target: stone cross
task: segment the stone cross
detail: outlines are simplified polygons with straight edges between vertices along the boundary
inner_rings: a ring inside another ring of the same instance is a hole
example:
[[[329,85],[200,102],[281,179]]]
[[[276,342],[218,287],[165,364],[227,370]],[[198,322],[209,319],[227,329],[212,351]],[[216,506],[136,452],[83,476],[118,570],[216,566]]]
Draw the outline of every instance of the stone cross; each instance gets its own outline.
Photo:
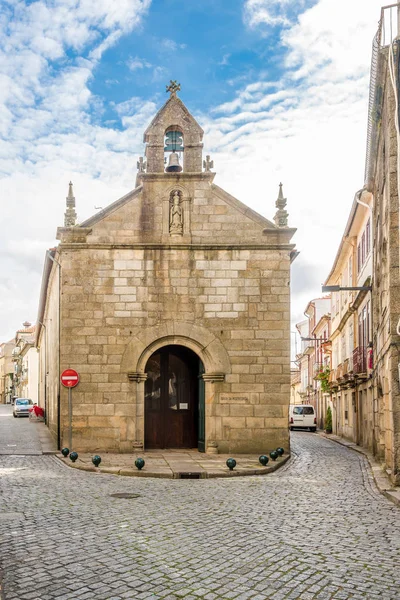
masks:
[[[143,158],[141,156],[137,162],[137,168],[139,173],[145,173],[146,168],[147,166],[146,162]]]
[[[170,92],[171,96],[171,97],[176,96],[176,92],[181,90],[180,82],[179,84],[177,81],[178,80],[170,80],[170,84],[166,86],[166,92]]]
[[[203,162],[203,166],[205,170],[205,172],[210,172],[213,167],[214,169],[214,162],[211,160],[209,155],[207,155],[205,160]]]

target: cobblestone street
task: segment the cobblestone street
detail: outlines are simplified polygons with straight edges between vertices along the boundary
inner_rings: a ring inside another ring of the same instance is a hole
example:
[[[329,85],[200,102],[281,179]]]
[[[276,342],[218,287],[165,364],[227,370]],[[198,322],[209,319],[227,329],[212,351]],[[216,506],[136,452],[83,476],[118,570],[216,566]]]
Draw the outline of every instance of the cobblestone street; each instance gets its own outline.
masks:
[[[12,414],[13,406],[9,405],[0,405],[0,455],[11,455],[15,454],[28,455],[38,455],[42,454],[40,443],[35,426],[31,423],[27,417],[12,418]]]
[[[400,510],[376,491],[365,457],[314,434],[300,432],[292,434],[293,460],[277,472],[267,476],[226,479],[185,480],[141,479],[88,473],[68,468],[52,456],[0,456],[0,549],[4,599],[9,600],[56,600],[174,599],[316,599],[381,598],[394,600],[400,598]],[[110,497],[115,492],[130,492],[138,496],[130,499]]]

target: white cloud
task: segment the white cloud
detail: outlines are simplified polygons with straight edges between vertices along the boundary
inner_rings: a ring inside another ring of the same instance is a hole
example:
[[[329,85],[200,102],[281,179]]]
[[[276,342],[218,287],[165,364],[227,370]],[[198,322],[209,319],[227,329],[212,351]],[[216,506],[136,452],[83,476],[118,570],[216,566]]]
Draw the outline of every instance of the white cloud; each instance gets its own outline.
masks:
[[[78,2],[74,0],[37,1],[32,3],[20,2],[6,6],[12,21],[11,27],[0,17],[0,173],[2,177],[0,257],[3,265],[0,274],[0,340],[10,338],[23,319],[35,321],[44,248],[52,245],[56,226],[61,225],[69,179],[73,181],[80,221],[94,213],[94,206],[105,206],[134,187],[136,156],[143,153],[142,132],[158,109],[152,101],[140,99],[136,90],[128,101],[114,105],[116,120],[124,125],[122,130],[99,126],[88,115],[104,110],[100,102],[90,92],[88,85],[105,48],[139,24],[149,5],[149,0],[90,0]],[[246,0],[244,18],[252,29],[271,27],[270,16],[286,21],[280,45],[287,50],[282,77],[277,81],[261,76],[211,113],[195,115],[205,130],[204,150],[214,157],[218,184],[268,218],[273,218],[279,182],[283,180],[290,225],[297,227],[296,242],[301,254],[294,264],[293,314],[301,315],[309,298],[320,293],[319,284],[329,272],[355,191],[362,186],[366,136],[368,77],[372,39],[380,12],[380,0],[351,0],[320,0],[313,8],[293,16],[293,3]],[[172,52],[181,50],[183,45],[166,39],[160,49]],[[166,77],[164,67],[151,67],[154,80]],[[71,50],[81,57],[71,61]],[[58,75],[54,76],[53,65],[59,66]]]
[[[183,43],[179,43],[174,40],[166,38],[164,38],[159,42],[161,49],[165,50],[166,51],[174,52],[180,49],[185,49],[187,45]]]
[[[345,225],[355,191],[363,186],[371,45],[380,14],[380,0],[373,0],[367,4],[362,0],[321,0],[282,29],[281,43],[286,52],[282,65],[283,73],[279,81],[260,80],[243,87],[236,97],[214,109],[212,121],[207,115],[196,115],[205,130],[205,149],[214,158],[219,184],[269,219],[273,217],[279,182],[283,182],[285,195],[288,199],[289,225],[299,228],[295,238],[300,255],[293,267],[294,284],[292,303],[293,315],[301,316],[309,299],[322,293],[320,285],[330,271]],[[258,0],[248,0],[245,4],[244,21],[253,28],[276,24],[271,21],[272,9],[279,9],[282,19],[289,19],[289,2],[270,2]],[[303,280],[307,282],[306,287],[298,284]]]
[[[139,70],[137,69],[151,68],[151,63],[150,63],[144,59],[138,57],[134,57],[134,58],[130,57],[126,63],[129,69],[132,71]]]
[[[0,339],[9,339],[25,318],[35,321],[44,250],[55,242],[52,236],[62,220],[69,178],[73,179],[77,187],[78,209],[83,219],[93,213],[93,201],[104,206],[133,186],[134,177],[132,152],[142,149],[131,140],[139,140],[139,122],[148,116],[148,103],[137,100],[123,131],[110,130],[96,125],[88,115],[103,111],[101,102],[92,96],[88,84],[103,53],[123,35],[131,31],[138,25],[150,6],[150,0],[39,0],[32,2],[23,1],[8,3],[0,17],[0,172],[2,181],[0,257],[2,262],[0,277]]]
[[[289,51],[287,62],[288,67],[295,69],[294,77],[310,77],[318,81],[322,79],[332,81],[357,78],[369,69],[371,57],[372,34],[377,28],[377,23],[380,13],[381,1],[373,0],[367,3],[356,0],[346,4],[341,1],[321,0],[316,5],[299,16],[297,24],[283,33],[283,43],[288,47]]]
[[[225,66],[229,64],[229,59],[231,55],[230,53],[225,53],[227,54],[224,54],[221,60],[218,64],[221,66]]]
[[[244,5],[244,19],[246,24],[251,28],[255,28],[261,25],[274,26],[288,26],[290,23],[290,9],[293,9],[293,4],[292,0],[245,0]],[[296,0],[296,7],[299,12],[304,5],[304,0]]]
[[[168,72],[167,67],[157,66],[153,69],[152,77],[152,81],[155,82],[161,81],[165,79]]]

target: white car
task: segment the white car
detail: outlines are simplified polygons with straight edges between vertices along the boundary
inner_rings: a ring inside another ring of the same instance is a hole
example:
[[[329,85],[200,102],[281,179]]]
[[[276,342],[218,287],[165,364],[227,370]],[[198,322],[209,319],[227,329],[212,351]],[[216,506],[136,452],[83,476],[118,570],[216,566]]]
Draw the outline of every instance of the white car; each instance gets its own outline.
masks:
[[[315,432],[317,428],[317,421],[315,411],[313,405],[290,405],[289,410],[289,427],[291,431],[296,428],[307,429]]]
[[[16,398],[15,401],[14,405],[13,414],[14,418],[21,416],[28,416],[29,418],[29,409],[31,409],[33,405],[33,403],[31,399],[23,398]]]

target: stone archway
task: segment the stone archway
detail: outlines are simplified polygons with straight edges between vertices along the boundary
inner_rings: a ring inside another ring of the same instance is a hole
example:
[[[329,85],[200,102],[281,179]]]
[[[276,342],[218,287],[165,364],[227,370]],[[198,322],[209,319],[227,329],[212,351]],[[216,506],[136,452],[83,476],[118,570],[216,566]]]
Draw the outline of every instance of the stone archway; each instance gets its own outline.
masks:
[[[204,382],[206,434],[205,448],[209,452],[216,451],[215,438],[215,426],[213,412],[213,406],[215,402],[214,384],[224,381],[226,375],[231,372],[230,360],[227,352],[221,341],[214,334],[203,327],[191,323],[179,322],[135,330],[132,334],[132,338],[125,350],[121,364],[121,373],[126,373],[133,385],[136,383],[136,392],[134,400],[135,436],[134,445],[137,449],[144,448],[144,403],[145,383],[147,376],[145,371],[148,360],[156,351],[165,346],[176,345],[185,347],[193,351],[203,363],[205,373],[201,376]]]

